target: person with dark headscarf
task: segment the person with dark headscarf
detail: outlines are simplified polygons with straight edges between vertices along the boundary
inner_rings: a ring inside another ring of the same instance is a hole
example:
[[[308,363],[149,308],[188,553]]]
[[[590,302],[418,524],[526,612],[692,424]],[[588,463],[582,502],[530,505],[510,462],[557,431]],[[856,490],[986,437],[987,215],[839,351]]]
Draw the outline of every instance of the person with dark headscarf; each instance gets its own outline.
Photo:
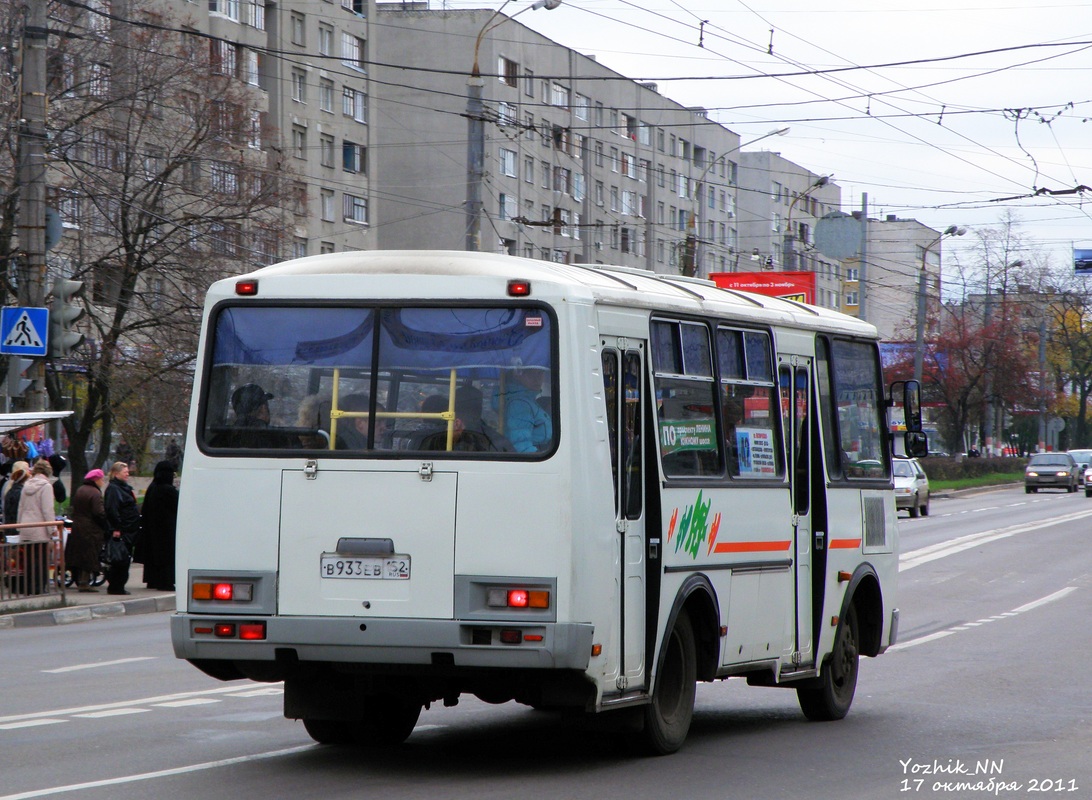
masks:
[[[141,508],[139,556],[144,565],[144,582],[151,589],[166,591],[175,591],[175,547],[176,523],[179,493],[174,484],[175,470],[170,461],[164,460],[156,464],[152,483],[146,491]]]

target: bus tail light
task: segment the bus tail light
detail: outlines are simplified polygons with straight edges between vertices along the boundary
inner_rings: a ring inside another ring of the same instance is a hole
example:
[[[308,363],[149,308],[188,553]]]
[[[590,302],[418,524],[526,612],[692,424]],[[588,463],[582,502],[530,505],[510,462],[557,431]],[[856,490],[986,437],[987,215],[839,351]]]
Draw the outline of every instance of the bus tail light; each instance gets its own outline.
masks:
[[[191,596],[192,600],[231,602],[250,602],[253,598],[253,583],[238,583],[224,582],[210,583],[198,582],[191,585]]]
[[[266,639],[266,622],[215,622],[210,625],[203,624],[194,626],[193,631],[195,635],[210,635],[222,639],[235,639],[255,641]]]
[[[488,589],[487,596],[487,606],[494,608],[519,608],[548,609],[550,605],[550,592],[546,590],[532,590],[516,588],[493,587]]]

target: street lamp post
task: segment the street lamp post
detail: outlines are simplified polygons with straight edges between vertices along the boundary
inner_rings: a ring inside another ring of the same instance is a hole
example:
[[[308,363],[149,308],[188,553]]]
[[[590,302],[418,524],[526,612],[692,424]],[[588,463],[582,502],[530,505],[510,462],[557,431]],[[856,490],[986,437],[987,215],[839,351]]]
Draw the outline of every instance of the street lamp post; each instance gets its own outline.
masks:
[[[696,218],[699,199],[697,190],[697,186],[704,186],[705,178],[716,163],[720,161],[745,147],[772,136],[781,136],[787,134],[790,129],[785,127],[769,132],[752,140],[742,143],[711,160],[701,174],[696,184],[693,194],[692,205],[687,224],[687,234],[685,242],[682,274],[689,277],[696,276],[699,262],[698,247],[700,241],[696,229]]]
[[[917,300],[916,341],[914,363],[914,378],[920,385],[923,377],[924,347],[924,335],[927,312],[927,287],[928,283],[927,258],[929,251],[941,241],[945,236],[963,236],[966,232],[966,227],[950,226],[927,246],[923,248]]]
[[[1003,436],[1003,425],[1001,421],[1003,404],[995,401],[999,399],[993,396],[992,364],[986,371],[984,383],[985,397],[987,405],[983,432],[987,455],[994,455],[994,442],[995,438],[1000,441]],[[989,264],[987,261],[986,268],[985,303],[984,314],[984,325],[988,333],[992,322],[992,296],[990,284]],[[1023,267],[1025,262],[1021,260],[1017,260],[1005,265],[1005,281],[1002,288],[1003,304],[1005,291],[1008,270]]]
[[[481,248],[482,185],[484,174],[485,131],[483,113],[483,82],[479,67],[479,51],[484,35],[525,11],[543,8],[553,10],[561,5],[562,0],[537,0],[517,13],[494,22],[511,0],[506,1],[492,13],[478,33],[474,45],[472,69],[467,81],[467,101],[466,114],[468,122],[467,180],[465,250],[478,252]]]
[[[792,217],[794,208],[797,202],[808,197],[815,190],[827,185],[833,176],[829,175],[820,177],[815,181],[803,192],[794,197],[788,209],[786,224],[786,233],[784,240],[783,264],[785,268],[792,269],[796,267],[795,251],[794,244],[795,238],[792,226]]]

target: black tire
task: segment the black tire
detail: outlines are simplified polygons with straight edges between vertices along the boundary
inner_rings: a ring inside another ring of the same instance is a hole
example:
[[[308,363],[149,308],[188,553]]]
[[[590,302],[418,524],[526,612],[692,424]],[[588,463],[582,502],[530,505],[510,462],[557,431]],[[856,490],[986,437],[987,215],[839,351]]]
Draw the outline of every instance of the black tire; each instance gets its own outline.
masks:
[[[697,672],[695,636],[689,616],[684,611],[678,617],[664,644],[665,652],[650,704],[643,709],[644,724],[638,746],[645,754],[666,755],[676,752],[684,743],[693,717]]]
[[[354,741],[353,732],[353,722],[342,720],[337,720],[306,718],[302,720],[307,732],[317,743],[325,745],[342,745],[349,744]]]
[[[1025,491],[1027,494],[1031,494],[1032,492],[1032,488],[1030,487],[1025,487]]]
[[[376,747],[388,747],[402,744],[411,734],[419,718],[423,705],[398,696],[371,696],[367,702],[368,715],[365,720],[354,724],[355,740],[358,744]]]
[[[798,701],[805,716],[812,721],[831,721],[844,718],[850,709],[854,696],[859,666],[859,631],[855,606],[851,603],[838,628],[832,653],[824,663],[817,683],[797,689]]]
[[[398,697],[371,696],[366,703],[367,715],[364,720],[341,720],[304,718],[303,723],[308,733],[316,742],[326,745],[342,745],[353,744],[371,747],[388,747],[402,744],[413,731],[423,706]]]
[[[912,505],[907,509],[910,517],[913,518],[917,518],[919,514],[918,508],[916,504],[916,498],[915,501],[915,505]]]
[[[1088,498],[1092,498],[1092,489],[1085,488],[1085,497]]]

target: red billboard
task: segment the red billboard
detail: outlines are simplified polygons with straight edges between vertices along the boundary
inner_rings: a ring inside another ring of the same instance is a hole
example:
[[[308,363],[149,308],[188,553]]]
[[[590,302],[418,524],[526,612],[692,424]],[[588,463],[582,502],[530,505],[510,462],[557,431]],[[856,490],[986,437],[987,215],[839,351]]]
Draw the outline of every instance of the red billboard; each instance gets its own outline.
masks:
[[[710,273],[709,278],[720,288],[741,290],[813,304],[815,300],[815,273],[806,271],[791,271],[787,272],[752,272]]]

